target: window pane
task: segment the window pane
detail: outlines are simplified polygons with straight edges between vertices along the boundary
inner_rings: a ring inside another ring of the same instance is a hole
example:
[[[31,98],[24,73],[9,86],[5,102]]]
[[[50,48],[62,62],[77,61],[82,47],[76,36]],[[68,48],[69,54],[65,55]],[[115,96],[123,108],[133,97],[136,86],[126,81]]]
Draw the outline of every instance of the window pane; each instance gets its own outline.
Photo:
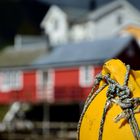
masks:
[[[94,67],[90,66],[82,66],[81,68],[80,66],[79,73],[79,82],[80,86],[85,87],[87,87],[92,86],[94,78]]]
[[[1,91],[5,91],[6,93],[6,91],[15,90],[22,88],[22,73],[20,72],[13,71],[11,72],[1,72],[0,74],[1,78],[1,82],[0,83],[1,83],[0,88]]]

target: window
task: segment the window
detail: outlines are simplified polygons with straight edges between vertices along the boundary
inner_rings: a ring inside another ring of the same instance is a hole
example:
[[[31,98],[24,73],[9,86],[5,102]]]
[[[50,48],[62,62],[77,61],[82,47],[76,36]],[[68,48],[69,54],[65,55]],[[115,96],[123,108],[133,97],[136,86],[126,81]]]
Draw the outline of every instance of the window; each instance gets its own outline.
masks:
[[[55,75],[54,70],[50,69],[47,70],[49,71],[43,71],[45,72],[41,71],[38,71],[37,74],[37,92],[38,98],[42,99],[46,98],[49,102],[53,102],[54,98],[54,85],[55,77],[54,77]]]
[[[59,22],[56,18],[54,21],[54,29],[57,30],[59,29]]]
[[[4,92],[8,91],[13,90],[18,90],[22,88],[22,76],[21,72],[18,72],[14,71],[10,72],[6,71],[8,72],[1,72],[0,75],[0,90],[2,91],[6,91]]]
[[[94,78],[94,68],[91,66],[82,66],[81,68],[80,66],[79,73],[79,83],[81,87],[88,87],[92,86]]]
[[[123,20],[124,18],[121,13],[119,13],[116,18],[116,23],[119,25],[123,24]]]

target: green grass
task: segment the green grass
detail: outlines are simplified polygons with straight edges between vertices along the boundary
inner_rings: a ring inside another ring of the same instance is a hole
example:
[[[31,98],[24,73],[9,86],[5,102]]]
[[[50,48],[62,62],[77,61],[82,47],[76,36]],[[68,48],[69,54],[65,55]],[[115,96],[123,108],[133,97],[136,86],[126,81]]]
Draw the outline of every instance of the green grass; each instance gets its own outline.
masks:
[[[0,123],[2,121],[5,115],[9,109],[9,105],[0,105]]]

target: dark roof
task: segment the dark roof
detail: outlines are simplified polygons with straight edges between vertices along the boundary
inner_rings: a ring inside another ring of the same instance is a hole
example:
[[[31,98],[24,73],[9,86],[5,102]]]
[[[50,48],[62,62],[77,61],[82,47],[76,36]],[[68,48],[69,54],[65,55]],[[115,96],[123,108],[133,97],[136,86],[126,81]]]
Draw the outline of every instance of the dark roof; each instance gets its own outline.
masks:
[[[101,7],[102,6],[112,1],[116,1],[118,0],[37,0],[46,4],[55,5],[57,5],[63,7],[73,7],[78,8],[89,9],[92,3],[92,1],[94,2],[93,5],[95,8]],[[133,5],[139,9],[140,9],[140,1],[138,0],[127,0],[127,1],[132,3]],[[124,0],[120,0],[122,1]]]
[[[89,8],[90,0],[38,0],[41,2],[52,5],[57,5],[61,7],[68,7],[77,8],[88,9]]]
[[[0,52],[0,66],[1,68],[6,67],[12,67],[27,66],[31,64],[34,60],[38,58],[38,57],[47,53],[47,49],[45,47],[31,48],[25,48],[15,49],[15,48],[11,46],[12,47],[9,47]]]
[[[119,9],[121,9],[127,7],[129,9],[131,9],[131,11],[135,12],[135,15],[139,16],[139,11],[130,3],[126,0],[115,0],[107,4],[102,6],[96,10],[90,13],[89,14],[86,18],[88,20],[92,20],[97,21],[101,19],[107,15]]]
[[[66,13],[69,23],[73,23],[77,22],[84,21],[85,17],[88,15],[89,11],[89,10],[78,8],[67,8],[69,7],[65,8],[63,8],[59,7]]]
[[[93,42],[84,42],[72,44],[70,44],[58,46],[57,47],[49,56],[42,56],[33,63],[35,65],[46,65],[44,66],[50,68],[57,67],[62,67],[75,66],[91,64],[95,64],[100,65],[98,64],[103,64],[107,59],[114,58],[119,55],[122,51],[126,49],[131,42],[134,41],[132,37],[128,36],[129,37],[120,37],[119,36],[115,37],[101,40],[97,40]]]

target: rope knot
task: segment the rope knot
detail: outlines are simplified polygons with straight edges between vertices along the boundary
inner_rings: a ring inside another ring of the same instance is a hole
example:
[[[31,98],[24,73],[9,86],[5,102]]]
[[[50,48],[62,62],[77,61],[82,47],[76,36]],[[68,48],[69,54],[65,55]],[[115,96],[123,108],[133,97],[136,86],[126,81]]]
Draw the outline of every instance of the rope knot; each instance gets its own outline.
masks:
[[[97,85],[99,84],[102,79],[102,74],[98,74],[95,79],[94,84]]]

